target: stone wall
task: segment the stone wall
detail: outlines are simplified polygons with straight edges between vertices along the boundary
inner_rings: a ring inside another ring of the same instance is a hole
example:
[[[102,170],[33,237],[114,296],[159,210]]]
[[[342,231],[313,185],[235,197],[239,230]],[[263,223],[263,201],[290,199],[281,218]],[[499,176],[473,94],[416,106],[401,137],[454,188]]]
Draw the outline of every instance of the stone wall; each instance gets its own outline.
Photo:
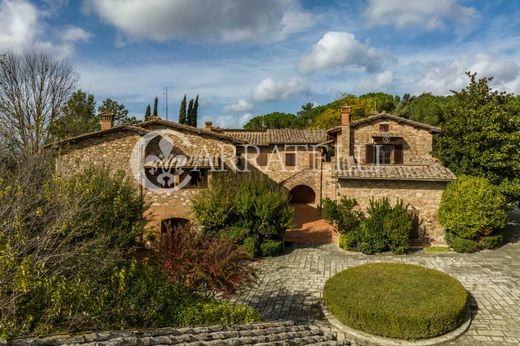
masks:
[[[412,212],[418,216],[419,239],[424,242],[429,242],[433,241],[437,242],[444,243],[444,229],[439,223],[437,214],[441,199],[442,193],[445,188],[446,183],[442,182],[418,181],[363,180],[359,179],[345,180],[341,179],[333,183],[328,182],[324,187],[324,196],[328,197],[334,200],[339,200],[343,197],[354,198],[359,202],[361,208],[366,209],[371,198],[378,199],[387,197],[393,205],[401,198],[405,204],[409,204]]]
[[[389,133],[391,136],[396,135],[403,138],[398,138],[396,143],[403,143],[403,163],[408,164],[432,162],[432,134],[427,130],[410,125],[406,123],[400,123],[391,119],[381,119],[372,123],[359,125],[351,128],[350,143],[351,148],[349,153],[362,162],[360,163],[365,165],[366,151],[365,145],[371,143],[375,143],[372,141],[373,135],[380,134],[380,124],[389,124]],[[376,144],[385,144],[382,141]],[[356,146],[361,147],[359,152]]]

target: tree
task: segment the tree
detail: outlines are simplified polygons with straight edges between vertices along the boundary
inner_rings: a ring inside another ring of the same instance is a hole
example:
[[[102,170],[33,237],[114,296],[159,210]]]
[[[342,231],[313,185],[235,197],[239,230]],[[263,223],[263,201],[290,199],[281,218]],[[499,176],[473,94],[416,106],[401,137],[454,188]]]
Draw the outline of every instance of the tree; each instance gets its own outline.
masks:
[[[134,116],[128,116],[128,111],[123,103],[121,104],[114,100],[108,98],[103,101],[101,106],[98,108],[98,112],[101,113],[105,112],[109,112],[114,114],[114,125],[120,125],[124,123],[131,124],[139,122]]]
[[[185,94],[182,100],[179,112],[179,124],[185,124],[187,119],[186,120],[187,115],[186,106],[186,96]]]
[[[193,120],[193,109],[194,103],[193,99],[190,99],[189,106],[188,104],[187,119],[186,124],[192,126]]]
[[[155,97],[154,102],[153,114],[154,116],[158,116],[158,97]]]
[[[372,103],[374,109],[378,112],[393,112],[399,102],[399,98],[400,97],[381,92],[370,92],[372,93],[367,93],[358,97],[361,99],[369,99]]]
[[[63,60],[59,60],[45,53],[30,53],[20,56],[10,52],[0,55],[0,142],[10,147],[18,154],[26,155],[39,151],[45,143],[49,141],[51,135],[50,128],[53,122],[59,117],[64,105],[74,91],[77,81],[77,77],[69,63]]]
[[[520,124],[516,115],[510,110],[514,98],[511,94],[490,89],[489,82],[493,78],[482,78],[477,80],[476,73],[467,72],[470,82],[468,86],[460,91],[453,91],[453,98],[446,109],[442,135],[437,140],[437,144],[434,152],[441,160],[443,164],[458,174],[486,177],[502,191],[510,202],[520,202]]]
[[[145,116],[144,117],[145,121],[149,120],[149,119],[151,115],[151,109],[150,104],[148,104],[145,112]]]
[[[396,110],[397,115],[413,120],[426,123],[432,125],[440,125],[444,120],[444,114],[446,105],[449,101],[450,97],[432,95],[431,93],[424,93],[418,96],[414,96],[410,97],[408,93],[403,96],[403,101]],[[408,98],[404,99],[407,94]]]
[[[199,104],[198,99],[199,99],[199,95],[197,95],[193,106],[192,124],[190,124],[191,126],[196,127],[197,127],[198,113],[198,108]]]
[[[300,128],[301,122],[300,118],[293,114],[290,113],[274,112],[263,115],[254,117],[247,123],[244,126],[245,129],[269,129],[292,128]]]
[[[94,95],[88,94],[82,90],[78,90],[72,95],[64,106],[60,115],[53,123],[50,130],[53,140],[58,140],[76,136],[86,133],[99,130],[100,125],[95,113],[96,105]]]

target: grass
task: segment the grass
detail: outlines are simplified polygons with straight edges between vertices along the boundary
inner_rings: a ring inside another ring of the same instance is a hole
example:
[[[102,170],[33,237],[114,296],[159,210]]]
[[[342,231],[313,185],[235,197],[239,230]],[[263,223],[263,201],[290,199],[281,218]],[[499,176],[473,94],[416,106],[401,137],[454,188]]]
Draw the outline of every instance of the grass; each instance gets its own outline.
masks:
[[[465,315],[465,307],[467,300],[467,292],[459,281],[444,273],[415,265],[392,263],[372,263],[351,268],[337,274],[327,281],[324,291],[324,299],[328,309],[340,321],[348,326],[371,334],[402,339],[418,339],[435,337],[446,333],[456,328],[463,322]]]
[[[430,246],[425,248],[424,247],[424,251],[430,253],[448,252],[450,252],[450,248],[448,247],[442,247]]]

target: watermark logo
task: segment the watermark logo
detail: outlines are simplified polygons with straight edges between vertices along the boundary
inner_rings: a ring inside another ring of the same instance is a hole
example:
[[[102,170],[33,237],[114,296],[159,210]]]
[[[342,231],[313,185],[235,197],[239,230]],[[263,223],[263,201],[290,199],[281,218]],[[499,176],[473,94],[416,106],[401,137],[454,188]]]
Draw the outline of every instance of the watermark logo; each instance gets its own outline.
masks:
[[[188,137],[179,132],[165,129],[150,132],[145,135],[137,142],[132,151],[130,164],[133,176],[140,184],[148,190],[166,192],[172,192],[180,190],[189,184],[192,178],[190,171],[186,167],[189,157],[180,150],[181,147],[187,149],[192,148],[193,144],[189,141]]]

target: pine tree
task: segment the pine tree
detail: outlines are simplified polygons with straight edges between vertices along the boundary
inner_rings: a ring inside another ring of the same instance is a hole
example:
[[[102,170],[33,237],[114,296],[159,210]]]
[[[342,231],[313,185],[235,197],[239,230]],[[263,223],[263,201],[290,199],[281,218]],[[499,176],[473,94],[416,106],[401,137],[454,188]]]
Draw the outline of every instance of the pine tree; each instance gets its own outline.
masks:
[[[158,97],[156,97],[154,101],[154,105],[153,114],[154,116],[158,116]]]
[[[192,99],[190,99],[189,106],[188,105],[187,120],[187,125],[193,126],[193,110],[194,100]]]
[[[150,104],[148,104],[145,112],[145,116],[144,117],[145,121],[149,120],[149,119],[151,115],[151,109]]]
[[[197,127],[198,113],[198,109],[199,101],[198,103],[199,95],[197,95],[194,103],[193,110],[192,125],[193,127]]]
[[[183,100],[182,100],[179,112],[179,124],[185,124],[186,122],[186,95],[184,95]]]

